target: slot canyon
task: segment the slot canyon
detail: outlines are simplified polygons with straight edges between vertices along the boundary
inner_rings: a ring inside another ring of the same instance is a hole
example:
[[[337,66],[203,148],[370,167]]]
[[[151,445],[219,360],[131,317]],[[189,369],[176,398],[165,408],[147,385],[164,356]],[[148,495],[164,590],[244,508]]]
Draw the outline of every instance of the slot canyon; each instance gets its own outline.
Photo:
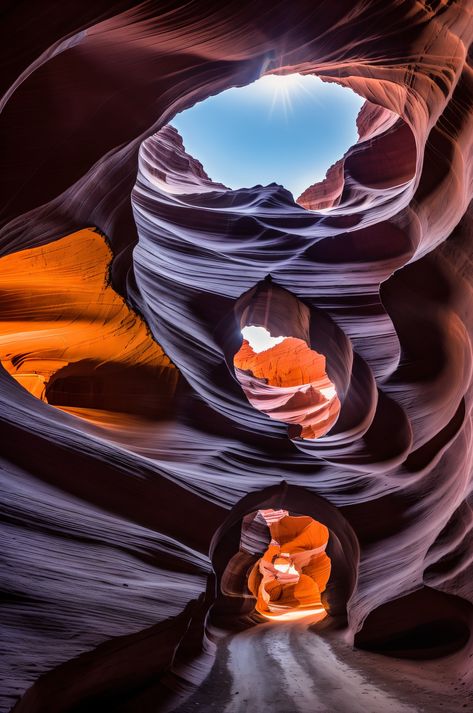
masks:
[[[162,0],[6,2],[2,25],[0,272],[0,390],[2,526],[2,568],[0,712],[25,713],[452,713],[473,709],[473,243],[473,66],[473,6],[470,0],[324,0],[262,1]],[[261,97],[268,86],[270,111],[254,134],[242,91]],[[304,78],[340,92],[340,105],[322,93],[297,116],[308,96]],[[279,143],[263,146],[270,120],[281,121]],[[202,125],[184,124],[196,109]],[[194,137],[209,155],[190,150]],[[209,112],[221,105],[221,126]],[[325,103],[333,113],[319,119]],[[228,155],[220,142],[227,130]]]

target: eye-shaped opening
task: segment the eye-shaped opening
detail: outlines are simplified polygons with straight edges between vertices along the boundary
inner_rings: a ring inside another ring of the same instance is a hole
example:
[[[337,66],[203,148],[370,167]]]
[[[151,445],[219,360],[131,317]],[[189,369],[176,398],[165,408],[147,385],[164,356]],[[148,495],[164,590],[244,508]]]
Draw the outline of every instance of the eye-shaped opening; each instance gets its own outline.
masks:
[[[251,493],[236,504],[225,521],[214,535],[209,552],[216,581],[216,600],[211,611],[210,621],[217,626],[230,630],[253,625],[278,616],[281,621],[310,616],[319,621],[326,618],[329,625],[346,625],[349,601],[356,585],[359,557],[359,545],[355,534],[339,509],[305,488],[281,483],[264,490]],[[260,561],[278,564],[274,555],[290,562],[283,590],[276,591],[277,582],[269,585],[279,597],[270,597],[271,611],[263,595]],[[294,577],[293,568],[299,576]]]
[[[325,435],[334,425],[339,415],[341,406],[336,386],[327,373],[327,359],[325,355],[312,348],[310,341],[310,312],[307,306],[286,290],[281,288],[266,279],[240,298],[235,306],[235,313],[240,326],[243,342],[233,358],[234,373],[246,397],[251,405],[274,420],[282,421],[289,425],[290,436],[313,440]]]
[[[207,175],[220,186],[235,189],[275,183],[284,186],[301,206],[308,207],[307,201],[298,199],[314,184],[323,180],[329,168],[339,160],[358,139],[356,119],[365,100],[350,89],[334,83],[327,83],[312,74],[289,73],[284,75],[266,74],[249,85],[229,89],[199,102],[175,116],[171,123],[181,136],[187,153],[200,162]]]

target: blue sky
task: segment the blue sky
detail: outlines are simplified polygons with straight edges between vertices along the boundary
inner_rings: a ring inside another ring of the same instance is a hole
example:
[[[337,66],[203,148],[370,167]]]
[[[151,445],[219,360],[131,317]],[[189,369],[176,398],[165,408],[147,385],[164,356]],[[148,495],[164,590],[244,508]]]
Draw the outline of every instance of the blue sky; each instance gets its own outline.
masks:
[[[230,89],[199,103],[176,116],[171,123],[180,133],[188,153],[200,160],[211,179],[223,183],[233,189],[275,182],[283,185],[297,198],[303,190],[313,183],[324,178],[326,171],[357,140],[356,117],[364,100],[352,91],[335,84],[329,84],[312,75],[288,75],[284,77],[268,75],[245,87]]]

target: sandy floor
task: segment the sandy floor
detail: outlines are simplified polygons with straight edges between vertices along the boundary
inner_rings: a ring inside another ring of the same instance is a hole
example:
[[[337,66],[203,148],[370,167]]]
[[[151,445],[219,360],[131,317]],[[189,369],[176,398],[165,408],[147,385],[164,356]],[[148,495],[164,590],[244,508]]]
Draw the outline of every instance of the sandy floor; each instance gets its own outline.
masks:
[[[445,661],[427,662],[408,662],[355,650],[344,642],[340,634],[335,632],[313,633],[307,629],[307,623],[283,624],[267,623],[230,637],[220,643],[215,664],[209,676],[192,697],[175,709],[175,713],[189,713],[196,711],[227,713],[335,713],[455,713],[473,710],[473,693],[467,691],[464,682],[458,678],[454,680],[445,673]]]

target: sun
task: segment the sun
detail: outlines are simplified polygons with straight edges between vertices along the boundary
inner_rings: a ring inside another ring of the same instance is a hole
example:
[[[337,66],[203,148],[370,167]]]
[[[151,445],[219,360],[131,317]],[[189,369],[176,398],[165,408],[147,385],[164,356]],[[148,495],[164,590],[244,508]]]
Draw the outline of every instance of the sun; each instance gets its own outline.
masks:
[[[258,81],[261,91],[271,95],[270,117],[275,110],[282,112],[287,118],[292,111],[294,99],[303,92],[310,95],[307,88],[304,84],[303,75],[291,73],[292,74],[271,74],[263,75]]]

